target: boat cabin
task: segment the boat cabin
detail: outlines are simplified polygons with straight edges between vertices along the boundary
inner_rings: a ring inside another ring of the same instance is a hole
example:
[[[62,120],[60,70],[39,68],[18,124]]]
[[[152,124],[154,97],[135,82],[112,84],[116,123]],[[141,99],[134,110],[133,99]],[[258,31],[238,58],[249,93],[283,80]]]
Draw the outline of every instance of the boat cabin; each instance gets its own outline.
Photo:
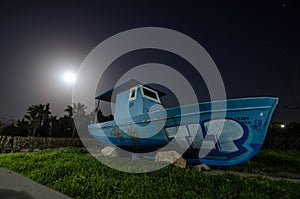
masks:
[[[117,115],[119,119],[126,119],[127,115],[129,115],[125,112],[129,110],[130,116],[132,117],[146,113],[148,113],[150,108],[151,107],[156,104],[161,104],[160,97],[166,94],[153,88],[149,86],[145,85],[133,79],[130,79],[110,89],[95,97],[95,99],[111,102],[116,104],[115,109],[114,115]]]

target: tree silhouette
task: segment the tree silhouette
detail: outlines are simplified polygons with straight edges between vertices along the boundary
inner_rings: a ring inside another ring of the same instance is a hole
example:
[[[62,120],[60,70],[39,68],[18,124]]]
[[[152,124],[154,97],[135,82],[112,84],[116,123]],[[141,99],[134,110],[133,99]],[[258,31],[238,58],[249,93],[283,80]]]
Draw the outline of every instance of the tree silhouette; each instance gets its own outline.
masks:
[[[65,112],[67,112],[69,118],[73,118],[69,121],[71,122],[72,130],[72,138],[74,138],[75,137],[76,129],[74,121],[75,120],[78,127],[80,127],[84,126],[87,122],[87,118],[85,110],[87,108],[84,104],[78,103],[73,103],[71,107],[69,104],[65,110]]]
[[[43,104],[33,105],[32,105],[27,109],[27,113],[24,117],[24,120],[28,122],[29,124],[29,129],[31,129],[31,131],[30,135],[33,136],[37,136],[37,130],[42,128],[41,127],[47,128],[48,127],[49,127],[50,120],[52,113],[51,115],[50,108],[50,104],[48,103],[44,105]]]
[[[70,105],[68,105],[67,108],[66,107],[64,111],[67,112],[67,116],[71,117],[72,119],[73,115],[73,107]]]
[[[101,110],[94,111],[89,114],[86,114],[86,106],[80,103],[76,103],[67,106],[64,110],[67,114],[58,118],[57,116],[52,114],[50,110],[50,104],[48,103],[46,104],[42,104],[32,105],[28,107],[26,113],[22,119],[16,122],[12,122],[9,128],[0,121],[0,134],[7,135],[18,136],[31,136],[54,137],[70,137],[74,138],[78,133],[75,127],[87,130],[87,125],[98,120],[99,123],[107,121],[114,119],[112,115],[104,116]],[[76,127],[75,126],[74,119],[76,122]]]
[[[3,124],[1,120],[0,122],[0,135],[2,135],[3,131]]]
[[[26,135],[30,135],[31,133],[30,129],[30,125],[28,121],[27,121],[23,118],[22,120],[18,120],[16,124],[16,126],[17,128],[26,132]]]

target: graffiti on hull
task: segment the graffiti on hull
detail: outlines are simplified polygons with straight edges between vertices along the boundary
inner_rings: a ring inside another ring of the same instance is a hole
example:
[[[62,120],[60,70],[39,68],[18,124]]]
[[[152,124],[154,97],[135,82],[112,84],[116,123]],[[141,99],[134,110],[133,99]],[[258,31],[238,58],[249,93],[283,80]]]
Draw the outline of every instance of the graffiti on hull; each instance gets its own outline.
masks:
[[[248,144],[251,138],[250,137],[248,127],[243,123],[239,121],[232,119],[214,119],[212,120],[204,121],[200,123],[196,123],[186,124],[178,126],[171,126],[165,127],[166,135],[167,133],[168,138],[177,143],[181,146],[185,147],[189,147],[189,150],[205,150],[210,151],[209,154],[211,155],[228,156],[226,157],[234,156],[245,153],[249,148]]]

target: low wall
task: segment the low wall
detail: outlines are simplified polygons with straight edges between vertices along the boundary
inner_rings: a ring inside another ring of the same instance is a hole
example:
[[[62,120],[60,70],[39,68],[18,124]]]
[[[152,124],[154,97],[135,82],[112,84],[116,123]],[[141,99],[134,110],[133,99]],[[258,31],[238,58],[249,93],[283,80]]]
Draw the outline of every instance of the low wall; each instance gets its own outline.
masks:
[[[36,149],[40,149],[41,150],[49,148],[70,147],[83,147],[83,145],[80,139],[78,138],[53,138],[31,137],[20,137],[4,136],[0,136],[0,153],[18,152],[23,151],[32,151]]]

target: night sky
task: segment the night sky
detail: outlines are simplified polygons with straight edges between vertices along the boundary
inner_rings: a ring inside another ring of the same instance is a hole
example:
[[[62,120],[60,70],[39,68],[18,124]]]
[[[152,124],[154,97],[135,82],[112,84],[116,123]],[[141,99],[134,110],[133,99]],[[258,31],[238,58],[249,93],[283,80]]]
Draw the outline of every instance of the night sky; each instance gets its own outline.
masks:
[[[1,93],[0,116],[1,120],[20,119],[25,113],[29,105],[50,102],[53,113],[61,116],[65,107],[72,103],[72,86],[61,81],[61,74],[69,70],[77,70],[88,53],[102,41],[115,34],[133,28],[152,26],[174,29],[191,37],[201,44],[214,60],[220,71],[224,81],[228,98],[255,96],[276,96],[281,99],[272,121],[289,121],[300,120],[300,110],[289,111],[283,106],[297,107],[300,103],[300,6],[296,1],[184,1],[178,2],[144,1],[123,1],[119,2],[107,1],[83,1],[79,2],[65,1],[0,1],[0,89]],[[157,50],[143,50],[130,53],[117,59],[106,73],[106,77],[102,87],[108,89],[117,79],[121,75],[133,66],[149,62],[157,62],[173,66],[184,73],[188,64],[171,54]],[[200,101],[210,100],[205,93],[205,84],[196,78],[192,78],[192,82],[199,85],[198,90],[203,91]]]

